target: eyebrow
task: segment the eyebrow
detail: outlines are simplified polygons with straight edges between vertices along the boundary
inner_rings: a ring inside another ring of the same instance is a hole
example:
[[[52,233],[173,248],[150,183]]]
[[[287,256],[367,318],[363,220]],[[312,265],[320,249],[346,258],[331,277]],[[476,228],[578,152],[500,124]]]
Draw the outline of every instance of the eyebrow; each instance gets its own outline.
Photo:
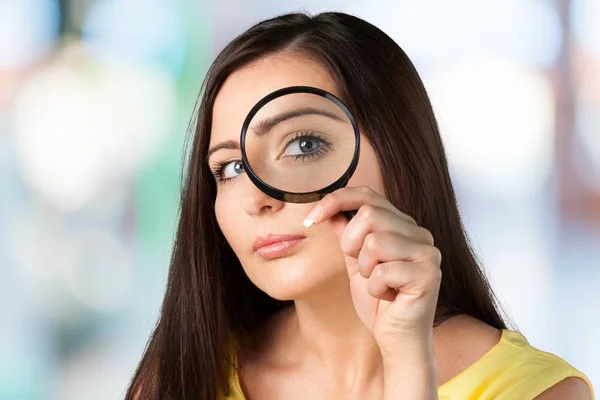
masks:
[[[262,136],[270,130],[276,125],[290,119],[306,115],[320,115],[339,121],[344,121],[342,118],[331,112],[325,110],[309,107],[298,109],[277,115],[273,117],[267,118],[257,123],[251,128],[257,136]]]
[[[306,115],[321,115],[335,120],[344,122],[344,119],[333,113],[325,110],[309,107],[302,108],[279,114],[275,116],[267,118],[257,123],[250,128],[257,136],[261,136],[265,134],[278,124],[290,119],[291,119]],[[236,141],[231,140],[227,140],[216,145],[210,148],[207,153],[206,159],[207,163],[212,154],[219,150],[226,149],[237,150],[241,149],[239,145]]]
[[[206,156],[206,162],[208,162],[211,155],[217,151],[223,149],[239,150],[240,149],[239,144],[235,141],[231,140],[227,140],[216,145],[209,149]]]

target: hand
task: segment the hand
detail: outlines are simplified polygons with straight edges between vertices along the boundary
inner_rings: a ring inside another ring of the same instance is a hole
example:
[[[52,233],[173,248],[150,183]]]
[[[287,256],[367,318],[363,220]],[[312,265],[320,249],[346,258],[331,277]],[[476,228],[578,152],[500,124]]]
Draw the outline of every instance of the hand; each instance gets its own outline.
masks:
[[[345,254],[353,302],[359,317],[372,332],[383,353],[388,350],[392,352],[400,345],[424,344],[428,349],[432,344],[432,330],[441,278],[441,254],[434,244],[434,239],[429,231],[417,225],[414,219],[398,210],[386,199],[367,187],[345,187],[325,196],[307,216],[306,225],[311,226],[310,220],[317,224],[345,210],[358,210],[356,215],[345,227],[341,236],[341,247]]]

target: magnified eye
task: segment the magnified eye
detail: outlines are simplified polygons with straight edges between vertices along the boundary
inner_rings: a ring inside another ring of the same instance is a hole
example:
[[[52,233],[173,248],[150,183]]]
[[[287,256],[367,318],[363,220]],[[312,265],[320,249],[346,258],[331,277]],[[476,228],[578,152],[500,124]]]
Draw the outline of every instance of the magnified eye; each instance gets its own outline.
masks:
[[[307,132],[300,133],[288,143],[286,150],[283,156],[305,156],[321,152],[325,150],[329,144],[328,142],[314,134]]]
[[[358,123],[346,105],[333,94],[318,88],[297,86],[284,88],[274,91],[257,102],[246,116],[243,123],[239,143],[243,164],[246,168],[240,179],[232,178],[233,181],[249,181],[265,194],[282,201],[296,203],[312,202],[335,189],[346,185],[357,166],[360,147],[360,135]],[[224,176],[231,176],[237,173],[228,169]]]

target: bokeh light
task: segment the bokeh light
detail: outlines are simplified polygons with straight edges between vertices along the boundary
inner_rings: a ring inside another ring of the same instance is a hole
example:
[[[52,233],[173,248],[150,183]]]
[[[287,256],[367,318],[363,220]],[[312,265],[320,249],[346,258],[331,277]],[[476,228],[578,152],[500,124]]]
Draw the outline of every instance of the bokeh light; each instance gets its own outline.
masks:
[[[123,242],[109,232],[96,229],[87,229],[73,233],[77,257],[77,262],[61,265],[60,277],[73,295],[83,304],[102,312],[115,311],[121,309],[130,289],[133,272],[133,265],[131,257],[123,246]]]
[[[600,59],[600,2],[596,0],[572,0],[571,20],[574,36],[578,44],[582,46],[585,50],[594,56],[595,58]]]
[[[498,58],[468,59],[454,66],[447,66],[428,78],[428,88],[448,153],[458,179],[476,183],[479,191],[508,200],[528,197],[540,190],[551,169],[553,153],[554,104],[552,100],[552,89],[547,78],[535,70],[522,64]]]
[[[441,0],[410,1],[385,0],[378,3],[377,7],[366,1],[356,2],[348,6],[350,10],[378,26],[399,43],[419,68],[425,68],[433,63],[445,63],[452,62],[473,56],[497,56],[522,62],[533,66],[548,67],[557,57],[562,40],[558,15],[555,9],[547,0],[509,0],[496,2],[472,0],[445,1]],[[460,11],[460,18],[453,17]]]
[[[122,179],[133,175],[158,149],[172,122],[175,103],[173,88],[170,79],[159,71],[137,66],[118,67],[70,64],[67,56],[64,61],[60,61],[41,70],[25,84],[15,103],[14,118],[15,141],[24,177],[31,186],[63,209],[70,210],[79,208],[89,201],[103,183],[118,176]]]
[[[49,52],[59,31],[59,9],[57,0],[2,0],[0,4],[0,70],[24,68],[35,62]]]
[[[576,115],[576,119],[578,131],[578,143],[574,148],[575,154],[573,158],[580,179],[591,189],[600,194],[600,104],[582,101],[577,110]]]
[[[105,62],[114,63],[134,62],[139,63],[151,63],[165,67],[169,72],[178,73],[182,67],[186,43],[183,26],[185,22],[176,6],[176,2],[165,0],[105,0],[92,3],[83,26],[83,35],[86,45],[94,57]]]

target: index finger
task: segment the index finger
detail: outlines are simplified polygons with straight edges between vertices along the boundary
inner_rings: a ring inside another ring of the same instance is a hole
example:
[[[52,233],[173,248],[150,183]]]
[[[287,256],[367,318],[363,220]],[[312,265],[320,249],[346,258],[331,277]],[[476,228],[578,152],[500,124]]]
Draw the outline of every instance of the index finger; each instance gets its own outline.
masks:
[[[331,217],[342,211],[358,210],[362,206],[368,204],[386,209],[394,213],[403,219],[411,223],[416,224],[415,220],[411,217],[403,213],[399,210],[385,198],[367,186],[361,186],[359,187],[345,187],[328,194],[322,199],[317,204],[308,214],[303,223],[305,227],[310,227],[314,223],[318,223]]]

